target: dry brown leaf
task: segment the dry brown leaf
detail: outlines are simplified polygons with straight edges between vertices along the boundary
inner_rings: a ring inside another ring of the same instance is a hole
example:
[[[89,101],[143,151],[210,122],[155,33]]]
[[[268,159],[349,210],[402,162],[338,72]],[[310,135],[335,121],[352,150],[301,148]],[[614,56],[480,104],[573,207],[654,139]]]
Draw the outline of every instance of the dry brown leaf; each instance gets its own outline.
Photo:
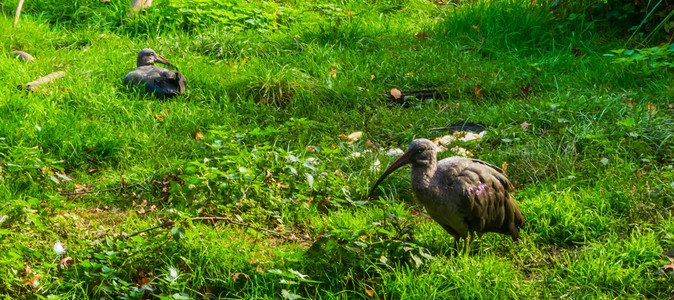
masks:
[[[650,112],[651,114],[655,114],[656,110],[656,106],[651,104],[649,104],[648,103],[647,108]]]
[[[426,31],[425,30],[422,32],[416,32],[414,35],[415,38],[420,38],[418,39],[426,40],[428,37],[428,35]]]
[[[367,146],[373,149],[377,149],[376,145],[370,140],[367,140],[366,142],[366,146]]]
[[[154,114],[154,118],[160,121],[164,121],[164,115],[160,114],[156,114],[155,116]]]
[[[34,274],[33,276],[29,276],[34,273],[33,272],[29,265],[26,265],[26,270],[25,268],[27,278],[25,278],[21,277],[20,280],[24,282],[24,285],[28,286],[37,287],[38,283],[38,279],[42,276],[38,274]]]
[[[337,72],[337,66],[331,66],[329,69],[329,77],[331,77],[336,78]]]
[[[374,297],[374,295],[375,291],[373,290],[369,290],[369,289],[365,291],[368,296],[373,297]]]
[[[526,122],[521,123],[520,125],[522,129],[526,129],[528,127],[532,125],[530,124],[529,123],[525,121]]]
[[[518,88],[522,96],[526,98],[526,97],[530,96],[533,92],[533,91],[530,84],[529,83],[525,86],[523,86]]]
[[[67,268],[68,267],[67,262],[69,261],[73,261],[74,263],[74,259],[71,257],[66,257],[62,259],[61,259],[57,265],[59,266],[63,266],[63,268]]]
[[[482,98],[483,96],[483,89],[480,84],[475,84],[475,94],[477,98]]]
[[[574,47],[571,50],[572,54],[573,52],[574,57],[581,57],[586,55],[581,51],[578,49]]]
[[[232,273],[231,278],[233,279],[231,280],[237,281],[240,276],[242,276],[246,278],[247,279],[251,279],[248,277],[250,276],[245,273]]]
[[[352,11],[344,11],[344,14],[348,16],[350,16],[356,12]]]
[[[400,99],[402,96],[402,92],[396,88],[392,88],[394,89],[391,89],[390,94],[396,99]]]
[[[202,133],[198,130],[196,130],[194,138],[197,140],[204,140],[204,137]]]

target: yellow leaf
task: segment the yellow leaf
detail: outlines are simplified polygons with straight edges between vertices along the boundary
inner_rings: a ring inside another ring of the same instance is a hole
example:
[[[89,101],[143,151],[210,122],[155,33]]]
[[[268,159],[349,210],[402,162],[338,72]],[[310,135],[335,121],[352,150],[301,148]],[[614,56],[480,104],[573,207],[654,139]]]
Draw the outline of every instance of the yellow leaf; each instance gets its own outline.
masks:
[[[196,130],[195,135],[194,139],[195,138],[197,140],[204,140],[204,137],[202,133],[198,130]]]
[[[480,84],[475,84],[475,94],[477,97],[478,98],[482,98],[483,96],[483,89]]]
[[[402,97],[402,92],[396,88],[392,88],[394,89],[391,89],[390,94],[396,99],[398,99]]]

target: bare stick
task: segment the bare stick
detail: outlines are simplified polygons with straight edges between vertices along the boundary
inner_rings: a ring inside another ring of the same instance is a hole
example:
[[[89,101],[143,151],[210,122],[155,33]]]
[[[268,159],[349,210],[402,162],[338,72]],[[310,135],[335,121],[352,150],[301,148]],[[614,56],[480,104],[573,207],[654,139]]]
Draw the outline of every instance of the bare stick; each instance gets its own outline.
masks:
[[[18,22],[21,12],[24,1],[25,0],[19,0],[16,11],[15,16],[15,18],[13,26],[16,26]]]
[[[134,233],[130,235],[126,236],[126,238],[130,238],[132,237],[140,234],[146,232],[159,228],[173,226],[175,222],[170,220],[166,221],[165,221],[161,224],[157,226],[145,229]]]
[[[48,83],[65,75],[65,72],[61,71],[57,71],[59,72],[54,72],[47,75],[48,76],[41,77],[34,81],[21,85],[18,86],[19,89],[23,89],[32,91],[36,91],[40,85]]]
[[[104,192],[116,191],[119,190],[126,189],[141,185],[141,183],[137,183],[132,185],[120,186],[121,187],[107,189],[95,191],[86,191],[78,192],[60,193],[61,196],[68,196],[77,195],[88,194]]]
[[[264,232],[278,236],[281,236],[281,234],[275,231],[270,230],[253,226],[249,224],[237,222],[230,219],[231,218],[217,217],[196,217],[189,220],[193,220],[191,221],[200,220],[222,221],[232,224],[252,229],[258,231]]]
[[[219,217],[196,217],[189,219],[190,221],[201,220],[210,220],[215,226],[215,221],[224,221],[228,223],[248,228],[258,231],[267,233],[278,236],[282,236],[281,234],[275,231],[270,230],[253,226],[249,224],[234,221],[229,218]],[[129,238],[155,229],[172,226],[176,223],[170,220],[166,221],[159,225],[139,231],[125,237],[125,238]],[[218,231],[219,238],[220,236]],[[216,231],[217,233],[217,226]]]
[[[219,231],[217,227],[217,225],[213,219],[211,219],[211,222],[217,234],[219,239],[221,239],[221,237]]]

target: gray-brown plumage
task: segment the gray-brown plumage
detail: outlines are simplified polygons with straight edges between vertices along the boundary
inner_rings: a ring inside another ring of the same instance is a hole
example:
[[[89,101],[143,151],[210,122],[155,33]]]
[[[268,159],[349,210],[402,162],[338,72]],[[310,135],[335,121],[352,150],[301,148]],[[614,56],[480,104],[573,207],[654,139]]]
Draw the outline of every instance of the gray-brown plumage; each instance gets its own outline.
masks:
[[[185,93],[186,83],[186,78],[180,73],[176,71],[160,67],[154,66],[155,63],[160,63],[168,65],[172,65],[169,61],[151,49],[145,48],[140,51],[137,58],[137,68],[133,71],[127,74],[124,79],[124,84],[138,85],[142,84],[145,88],[145,92],[154,94],[157,98],[161,99],[173,97],[177,95]]]
[[[511,193],[515,190],[500,168],[479,160],[460,157],[450,157],[437,162],[437,148],[429,139],[416,139],[410,145],[406,153],[404,154],[388,168],[371,189],[370,195],[384,178],[397,169],[407,164],[412,164],[412,172],[411,183],[414,194],[435,221],[439,223],[447,232],[455,238],[455,247],[458,247],[458,239],[463,238],[465,242],[464,251],[469,252],[471,237],[487,232],[494,232],[510,235],[515,242],[520,238],[519,230],[524,224],[524,217]]]
[[[26,62],[31,61],[35,58],[33,56],[25,52],[21,51],[12,51],[12,55],[16,58],[20,60]]]

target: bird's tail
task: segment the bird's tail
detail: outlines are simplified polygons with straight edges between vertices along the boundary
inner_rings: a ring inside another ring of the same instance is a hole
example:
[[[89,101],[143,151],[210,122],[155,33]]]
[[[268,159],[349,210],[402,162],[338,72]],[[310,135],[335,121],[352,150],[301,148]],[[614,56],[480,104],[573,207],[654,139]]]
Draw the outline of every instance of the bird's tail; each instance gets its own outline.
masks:
[[[506,214],[512,218],[508,223],[509,228],[508,229],[514,241],[516,241],[520,239],[519,229],[525,225],[525,221],[524,216],[517,203],[514,198],[510,195],[508,195],[507,199],[505,204]]]

